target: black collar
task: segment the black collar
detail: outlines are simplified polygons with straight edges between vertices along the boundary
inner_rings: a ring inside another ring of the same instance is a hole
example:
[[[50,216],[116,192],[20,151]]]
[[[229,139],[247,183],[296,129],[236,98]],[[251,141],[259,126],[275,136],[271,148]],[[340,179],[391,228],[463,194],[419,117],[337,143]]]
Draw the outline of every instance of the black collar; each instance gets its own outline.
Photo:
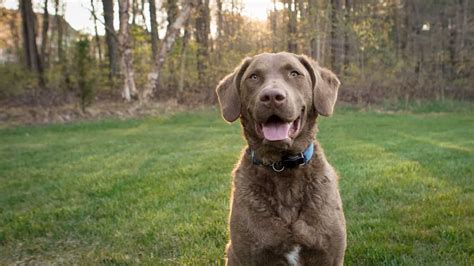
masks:
[[[287,155],[283,156],[281,161],[274,162],[270,164],[265,164],[257,158],[254,151],[250,149],[250,154],[253,164],[257,165],[261,165],[265,166],[270,167],[276,172],[281,172],[287,169],[295,168],[295,167],[308,164],[312,157],[314,152],[315,146],[312,142],[304,151],[296,155]]]

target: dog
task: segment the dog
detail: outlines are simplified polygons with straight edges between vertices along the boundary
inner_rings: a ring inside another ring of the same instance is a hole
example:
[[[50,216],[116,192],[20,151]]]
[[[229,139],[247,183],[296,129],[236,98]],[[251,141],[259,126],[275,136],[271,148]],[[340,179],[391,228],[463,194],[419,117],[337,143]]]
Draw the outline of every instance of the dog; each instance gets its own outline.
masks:
[[[317,131],[316,122],[317,115],[330,116],[333,112],[340,83],[336,75],[307,56],[282,52],[280,53],[265,53],[244,59],[234,71],[219,82],[216,90],[223,119],[230,123],[240,118],[243,134],[248,144],[233,172],[233,182],[229,220],[230,240],[226,248],[226,265],[342,265],[346,246],[346,227],[342,204],[338,188],[338,176],[326,159],[320,144],[314,139]]]

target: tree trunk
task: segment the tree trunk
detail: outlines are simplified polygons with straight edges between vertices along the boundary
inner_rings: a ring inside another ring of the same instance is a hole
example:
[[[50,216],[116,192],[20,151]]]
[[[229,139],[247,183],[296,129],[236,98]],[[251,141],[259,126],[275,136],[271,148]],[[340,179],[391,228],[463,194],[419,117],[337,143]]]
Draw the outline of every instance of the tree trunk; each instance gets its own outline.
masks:
[[[278,22],[278,11],[276,5],[276,0],[272,0],[273,4],[273,9],[270,14],[270,17],[269,15],[272,37],[272,52],[277,52],[278,50],[279,45],[278,44],[277,32]]]
[[[346,73],[349,67],[350,61],[350,54],[351,50],[350,43],[350,28],[352,16],[353,4],[352,0],[345,0],[345,8],[344,19],[345,21],[344,26],[345,24],[344,33],[344,54],[343,61],[344,59],[343,68],[343,73]]]
[[[454,76],[458,76],[461,70],[464,66],[463,58],[465,42],[465,36],[466,30],[465,30],[467,19],[466,12],[467,14],[467,4],[468,0],[458,0],[456,4],[455,11],[455,29],[454,50],[455,54],[454,59]]]
[[[222,38],[223,34],[223,22],[224,24],[223,17],[223,11],[222,7],[223,1],[221,0],[216,0],[217,14],[216,13],[217,19],[217,39],[218,39]]]
[[[109,62],[110,78],[117,76],[119,72],[118,59],[118,51],[117,44],[116,35],[114,27],[114,5],[113,0],[102,0],[103,6],[106,35],[106,41],[108,50]]]
[[[141,14],[143,22],[144,27],[146,32],[148,32],[148,28],[146,23],[147,19],[146,21],[145,10],[145,1],[147,0],[141,0],[140,14]]]
[[[136,25],[137,9],[137,0],[132,0],[132,25],[134,26]],[[120,0],[119,1],[120,3]]]
[[[309,38],[310,42],[309,47],[310,53],[309,53],[312,58],[316,60],[320,60],[321,38],[322,25],[321,24],[321,10],[320,12],[321,6],[318,0],[311,0],[308,4],[308,12],[309,28],[310,36]]]
[[[181,51],[180,70],[179,79],[178,92],[180,92],[180,93],[184,91],[184,80],[186,63],[187,51],[187,47],[191,34],[189,29],[187,24],[184,26],[185,30],[182,43]]]
[[[468,26],[468,21],[472,21],[472,9],[469,9],[469,2],[472,6],[472,1],[470,2],[467,0],[463,0],[459,2],[459,4],[462,9],[462,19],[461,23],[462,27],[460,35],[461,35],[460,52],[460,63],[464,66],[465,61],[468,50],[470,48],[472,49],[472,47],[466,47],[468,42],[467,39],[468,35],[467,33],[471,30],[473,29]],[[472,44],[472,40],[471,42],[470,40],[471,46]],[[468,17],[468,13],[469,15],[470,13],[469,18]]]
[[[170,26],[173,24],[176,19],[178,8],[177,1],[173,0],[167,0],[165,7],[166,7],[167,19],[167,30],[169,30]],[[162,80],[166,83],[168,89],[172,89],[175,90],[178,86],[178,79],[177,75],[168,75],[166,80]],[[172,57],[167,63],[168,70],[169,69],[176,69],[177,67],[176,68],[174,57]],[[162,84],[158,83],[157,84],[157,90],[160,90],[159,86]],[[174,93],[170,93],[171,96]]]
[[[102,52],[99,35],[98,33],[97,22],[97,18],[95,9],[94,0],[91,0],[91,10],[93,17],[94,24],[95,38],[96,46],[98,54],[99,59],[99,63],[101,63],[102,59]]]
[[[60,65],[60,69],[62,78],[62,83],[65,87],[66,91],[71,91],[73,90],[70,76],[68,68],[67,57],[64,52],[64,48],[63,35],[64,25],[63,23],[64,19],[60,12],[60,0],[55,0],[55,18],[57,30],[57,44],[58,64]]]
[[[411,11],[413,13],[409,16],[413,18],[411,27],[413,43],[413,51],[412,55],[416,58],[415,68],[414,70],[417,75],[419,74],[423,66],[424,57],[424,53],[422,45],[421,34],[421,29],[422,25],[420,17],[419,10],[417,3],[415,1],[411,1]]]
[[[168,31],[170,27],[174,22],[178,13],[178,10],[177,1],[173,0],[167,0],[166,6],[167,16],[167,23],[168,21],[167,27],[167,31]]]
[[[288,9],[287,7],[288,15],[288,51],[293,53],[297,53],[296,33],[297,31],[297,12],[295,0],[288,0],[287,5],[288,3]]]
[[[43,13],[42,35],[41,53],[41,57],[42,65],[46,67],[48,60],[47,50],[48,40],[49,20],[48,5],[48,0],[44,0]]]
[[[341,74],[343,59],[343,43],[341,26],[342,12],[342,0],[331,0],[331,11],[332,9],[331,16],[331,62],[332,70],[337,74]]]
[[[36,28],[35,15],[33,11],[32,6],[31,0],[20,0],[20,7],[22,18],[23,40],[24,53],[25,63],[29,70],[34,71],[38,75],[39,85],[44,88],[45,84],[43,74],[43,68],[38,51],[36,40]]]
[[[309,6],[308,8],[309,3],[305,0],[296,0],[295,5],[295,11],[297,16],[296,21],[297,30],[295,32],[296,48],[300,50],[296,51],[309,55],[311,52],[310,43],[301,40],[306,40],[310,39],[311,35],[312,29],[310,25]]]
[[[393,11],[394,22],[395,36],[394,35],[395,39],[396,57],[398,60],[401,58],[401,17],[399,8],[397,4],[394,4]]]
[[[400,42],[402,57],[405,61],[408,58],[410,46],[410,32],[411,28],[409,14],[409,3],[406,2],[409,0],[404,0],[402,6],[401,10],[402,18],[402,23],[401,21],[402,26],[401,37]]]
[[[61,63],[62,62],[64,58],[63,45],[63,28],[62,21],[61,17],[59,13],[59,0],[55,0],[55,15],[57,31],[57,49],[58,59]]]
[[[326,65],[326,63],[328,59],[328,55],[330,52],[331,47],[328,48],[328,39],[331,36],[327,33],[331,31],[330,30],[331,24],[329,20],[325,21],[324,22],[321,18],[320,22],[322,26],[321,25],[321,30],[319,33],[320,38],[319,44],[320,42],[319,57],[319,61],[321,65]],[[320,12],[321,16],[325,13],[328,14],[331,12],[327,9],[330,9],[330,5],[329,5],[322,9],[323,11]]]
[[[182,8],[177,18],[171,26],[167,31],[161,45],[160,51],[156,59],[153,67],[151,71],[148,75],[148,79],[145,88],[143,92],[143,98],[144,102],[147,102],[155,93],[156,95],[155,88],[158,81],[161,69],[168,53],[172,47],[180,30],[189,18],[194,7],[192,0],[189,0],[184,3]]]
[[[197,48],[197,69],[199,82],[198,87],[200,91],[204,90],[208,85],[208,72],[209,44],[210,22],[210,17],[209,0],[197,0],[197,15],[195,19],[195,36],[198,47]]]
[[[157,57],[158,51],[158,40],[159,42],[158,30],[156,14],[156,9],[155,0],[149,0],[150,23],[151,25],[151,40],[153,57],[154,61]]]
[[[122,93],[122,97],[128,102],[137,96],[137,92],[134,79],[133,58],[133,54],[132,50],[130,46],[129,27],[129,12],[130,4],[129,0],[119,0],[119,22],[120,20],[119,36],[118,36],[120,48],[120,64],[122,73],[123,85]]]

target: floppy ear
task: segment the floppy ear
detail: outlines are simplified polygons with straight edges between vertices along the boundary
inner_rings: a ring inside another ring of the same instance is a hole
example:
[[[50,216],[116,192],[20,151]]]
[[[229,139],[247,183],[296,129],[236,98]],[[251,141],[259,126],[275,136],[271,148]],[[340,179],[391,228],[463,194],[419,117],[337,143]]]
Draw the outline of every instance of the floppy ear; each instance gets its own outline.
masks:
[[[320,67],[317,62],[312,59],[306,56],[302,55],[298,57],[300,61],[307,69],[310,74],[313,85],[313,104],[315,108],[318,113],[324,116],[330,116],[332,115],[337,98],[338,90],[341,83],[335,74],[329,70],[325,68]]]
[[[222,115],[224,119],[228,122],[232,122],[239,118],[241,113],[241,103],[239,93],[240,82],[243,74],[250,63],[252,58],[245,58],[242,62],[234,71],[234,72],[228,75],[218,83],[216,91],[218,98]]]

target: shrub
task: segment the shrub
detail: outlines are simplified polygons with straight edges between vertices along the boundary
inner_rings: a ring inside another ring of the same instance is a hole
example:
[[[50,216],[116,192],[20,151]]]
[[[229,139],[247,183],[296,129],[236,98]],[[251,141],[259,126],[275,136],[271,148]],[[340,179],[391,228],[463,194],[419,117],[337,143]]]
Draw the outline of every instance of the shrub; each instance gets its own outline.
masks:
[[[75,42],[75,48],[74,52],[73,63],[75,75],[72,77],[74,85],[77,91],[77,94],[80,100],[80,104],[82,111],[85,111],[85,108],[91,104],[95,95],[95,91],[96,81],[92,71],[94,68],[95,64],[90,52],[90,44],[89,40],[85,38],[82,38]]]
[[[0,64],[0,97],[6,97],[22,95],[26,91],[37,87],[37,79],[34,73],[30,72],[21,65],[17,63],[10,62]]]

